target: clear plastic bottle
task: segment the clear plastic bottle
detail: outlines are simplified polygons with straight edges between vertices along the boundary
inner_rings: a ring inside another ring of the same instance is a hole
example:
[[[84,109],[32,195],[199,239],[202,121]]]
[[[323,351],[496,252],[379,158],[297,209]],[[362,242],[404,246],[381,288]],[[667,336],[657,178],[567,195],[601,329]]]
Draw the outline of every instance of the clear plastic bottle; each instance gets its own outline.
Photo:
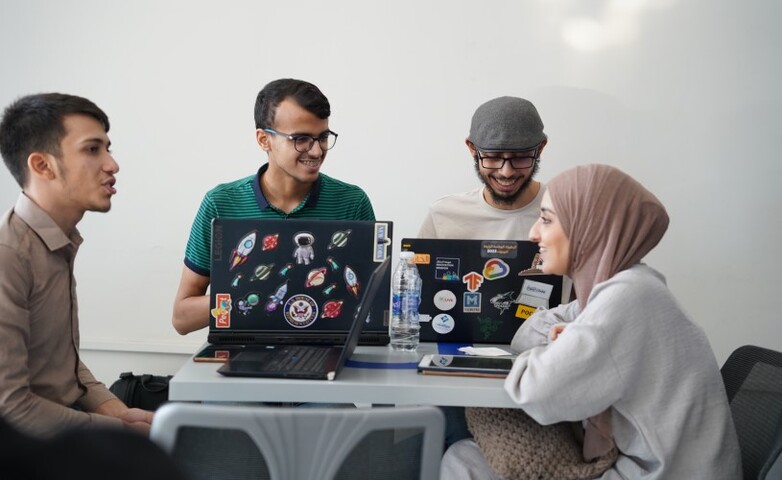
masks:
[[[414,351],[418,348],[420,327],[418,313],[421,291],[421,279],[414,261],[415,252],[403,251],[400,255],[400,259],[392,277],[392,313],[389,327],[390,345],[393,350],[408,351]]]

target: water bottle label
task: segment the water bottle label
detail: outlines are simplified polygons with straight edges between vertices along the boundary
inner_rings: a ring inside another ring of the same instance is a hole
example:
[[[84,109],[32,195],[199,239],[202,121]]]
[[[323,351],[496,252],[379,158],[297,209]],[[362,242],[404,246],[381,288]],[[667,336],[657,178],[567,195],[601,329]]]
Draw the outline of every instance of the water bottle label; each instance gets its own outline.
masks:
[[[392,297],[392,316],[396,316],[397,317],[401,315],[402,308],[402,304],[401,297],[398,293],[394,293]]]

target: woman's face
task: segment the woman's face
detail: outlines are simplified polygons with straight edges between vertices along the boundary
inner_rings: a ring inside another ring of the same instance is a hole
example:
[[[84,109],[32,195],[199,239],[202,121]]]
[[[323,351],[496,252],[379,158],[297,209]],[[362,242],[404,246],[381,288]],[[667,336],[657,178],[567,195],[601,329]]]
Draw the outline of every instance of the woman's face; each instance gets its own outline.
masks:
[[[546,191],[542,199],[540,216],[531,229],[529,235],[530,241],[537,243],[539,247],[540,257],[542,261],[541,270],[547,274],[567,275],[569,263],[569,241],[565,234],[557,214],[554,210],[549,193]]]

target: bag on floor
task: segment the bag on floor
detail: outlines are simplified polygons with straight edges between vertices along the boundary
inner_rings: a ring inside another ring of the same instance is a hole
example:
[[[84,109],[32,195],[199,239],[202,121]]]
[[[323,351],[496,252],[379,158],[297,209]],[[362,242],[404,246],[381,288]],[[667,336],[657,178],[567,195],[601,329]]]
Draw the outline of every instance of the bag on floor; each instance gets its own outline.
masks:
[[[135,375],[131,372],[125,372],[120,375],[120,378],[111,385],[110,390],[114,394],[129,407],[153,411],[168,400],[168,396],[169,382],[172,376],[157,376],[149,374]]]

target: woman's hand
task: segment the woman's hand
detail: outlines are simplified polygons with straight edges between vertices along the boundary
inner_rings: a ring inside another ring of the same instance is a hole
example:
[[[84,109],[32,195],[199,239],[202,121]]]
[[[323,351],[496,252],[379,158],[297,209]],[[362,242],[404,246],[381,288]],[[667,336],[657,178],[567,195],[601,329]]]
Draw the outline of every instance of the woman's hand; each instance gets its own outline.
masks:
[[[567,324],[563,323],[560,323],[553,325],[549,333],[549,340],[552,342],[558,338],[558,337],[565,328]]]

